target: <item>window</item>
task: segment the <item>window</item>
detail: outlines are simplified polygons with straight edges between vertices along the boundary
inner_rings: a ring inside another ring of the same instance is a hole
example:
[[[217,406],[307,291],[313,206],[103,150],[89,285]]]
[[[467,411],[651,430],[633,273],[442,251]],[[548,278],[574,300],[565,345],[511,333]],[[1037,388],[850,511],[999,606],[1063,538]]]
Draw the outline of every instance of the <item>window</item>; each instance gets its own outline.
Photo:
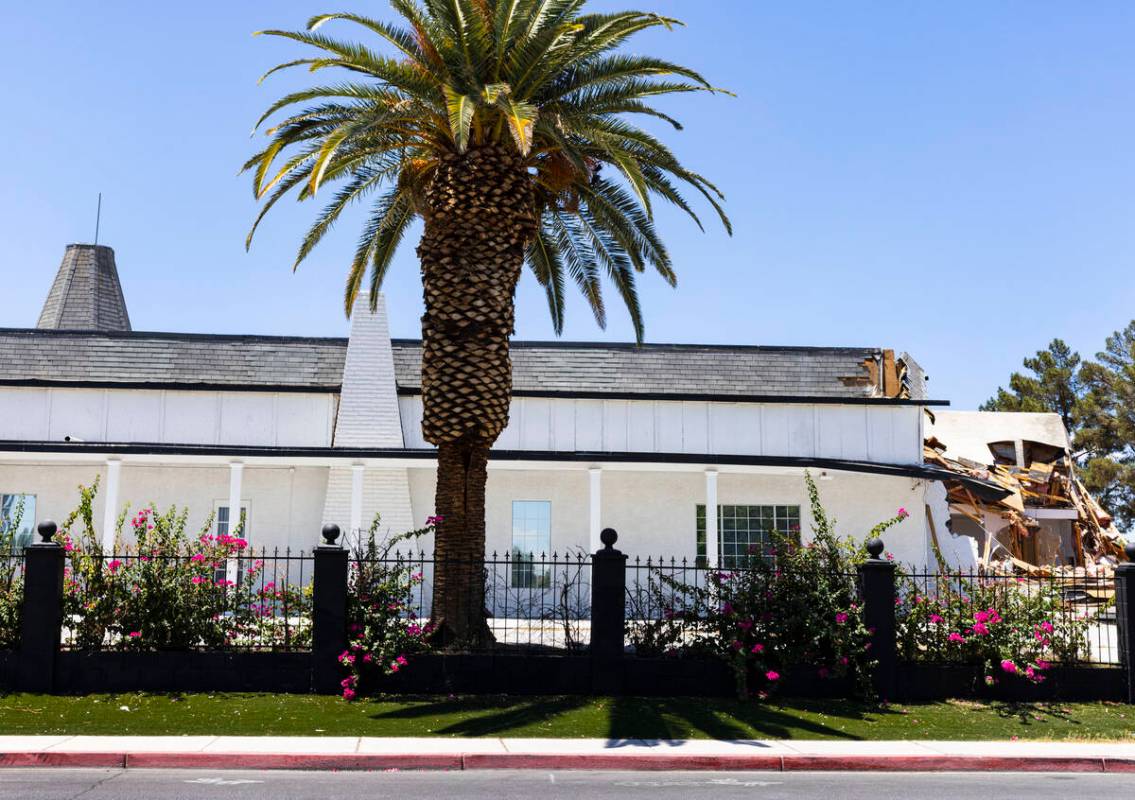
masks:
[[[550,550],[550,501],[514,501],[512,505],[512,567],[511,584],[513,588],[549,588],[551,581],[550,570],[546,563],[536,563],[540,561],[545,562]]]
[[[231,521],[230,516],[230,507],[226,504],[217,503],[215,507],[214,534],[219,537],[226,535],[236,535],[240,521]],[[231,559],[224,565],[216,569],[214,579],[218,581],[225,580],[238,583],[243,579],[244,569],[244,560],[240,558]],[[243,518],[243,527],[239,533],[242,539],[249,540],[249,516],[247,504],[241,506],[241,514]],[[238,553],[242,556],[249,555],[250,550],[246,548]]]
[[[719,505],[718,510],[718,565],[729,568],[741,565],[750,553],[750,548],[756,548],[753,552],[766,555],[770,546],[770,533],[775,531],[798,538],[800,530],[800,507],[793,505]],[[697,563],[704,566],[706,562],[706,505],[698,505],[696,509],[697,521]]]
[[[36,496],[29,494],[0,494],[0,539],[7,539],[10,535],[13,548],[18,550],[32,543],[36,517]]]

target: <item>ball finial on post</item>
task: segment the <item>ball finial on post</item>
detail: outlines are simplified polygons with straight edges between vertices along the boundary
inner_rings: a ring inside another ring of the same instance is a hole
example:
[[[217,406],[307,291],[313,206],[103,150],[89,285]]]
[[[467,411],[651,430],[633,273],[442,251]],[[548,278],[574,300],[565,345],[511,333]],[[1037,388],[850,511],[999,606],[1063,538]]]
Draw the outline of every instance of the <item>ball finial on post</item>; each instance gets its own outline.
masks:
[[[885,549],[885,545],[881,538],[875,537],[867,541],[866,548],[872,559],[879,560]]]
[[[40,544],[52,544],[54,536],[56,535],[58,528],[57,524],[53,521],[49,519],[39,523],[37,527],[37,531],[42,540]]]
[[[1135,540],[1131,540],[1126,544],[1125,549],[1125,553],[1129,562],[1135,563]]]
[[[618,533],[612,528],[604,528],[600,534],[600,540],[607,550],[611,550],[618,539]]]
[[[340,535],[340,530],[339,526],[333,523],[327,523],[322,528],[322,536],[324,540],[324,546],[336,546],[336,541]]]

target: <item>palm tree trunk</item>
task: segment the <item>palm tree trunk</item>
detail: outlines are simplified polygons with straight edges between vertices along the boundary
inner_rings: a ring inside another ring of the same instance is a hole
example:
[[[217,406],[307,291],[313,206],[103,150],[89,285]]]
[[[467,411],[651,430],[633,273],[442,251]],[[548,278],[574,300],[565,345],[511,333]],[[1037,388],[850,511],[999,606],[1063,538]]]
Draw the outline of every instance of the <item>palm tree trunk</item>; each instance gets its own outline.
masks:
[[[439,447],[435,511],[442,519],[436,531],[433,613],[441,643],[452,646],[481,645],[490,639],[484,612],[485,493],[488,451],[508,422],[512,382],[508,343],[514,327],[514,298],[526,246],[535,231],[531,181],[522,159],[501,147],[483,147],[443,159],[426,193],[425,229],[419,249],[424,293],[422,380],[424,438]]]

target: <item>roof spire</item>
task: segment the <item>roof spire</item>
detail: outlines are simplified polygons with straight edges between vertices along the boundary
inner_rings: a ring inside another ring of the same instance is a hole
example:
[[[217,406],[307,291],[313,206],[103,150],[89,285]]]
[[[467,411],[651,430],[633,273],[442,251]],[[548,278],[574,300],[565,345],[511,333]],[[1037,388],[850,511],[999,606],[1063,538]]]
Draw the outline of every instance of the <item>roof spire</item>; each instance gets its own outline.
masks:
[[[70,244],[67,248],[38,320],[37,328],[115,331],[130,331],[131,327],[116,267],[114,252],[110,247],[90,244]]]

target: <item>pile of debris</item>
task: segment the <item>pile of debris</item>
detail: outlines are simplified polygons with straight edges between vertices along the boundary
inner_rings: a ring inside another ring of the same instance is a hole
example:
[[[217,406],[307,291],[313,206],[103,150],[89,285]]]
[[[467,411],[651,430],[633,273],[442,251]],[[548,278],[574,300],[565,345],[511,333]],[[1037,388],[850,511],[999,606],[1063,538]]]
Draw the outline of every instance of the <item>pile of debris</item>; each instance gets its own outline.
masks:
[[[924,460],[963,476],[980,479],[1000,487],[1001,491],[976,492],[972,483],[944,480],[951,515],[965,517],[985,533],[979,547],[978,559],[984,568],[1017,573],[1079,575],[1090,577],[1110,575],[1118,563],[1124,560],[1124,539],[1106,513],[1076,475],[1074,464],[1068,449],[1049,443],[1019,439],[987,442],[993,463],[984,464],[962,456],[947,457],[948,446],[932,434],[924,441]],[[1042,519],[1067,520],[1065,540],[1053,536],[1042,537]]]

